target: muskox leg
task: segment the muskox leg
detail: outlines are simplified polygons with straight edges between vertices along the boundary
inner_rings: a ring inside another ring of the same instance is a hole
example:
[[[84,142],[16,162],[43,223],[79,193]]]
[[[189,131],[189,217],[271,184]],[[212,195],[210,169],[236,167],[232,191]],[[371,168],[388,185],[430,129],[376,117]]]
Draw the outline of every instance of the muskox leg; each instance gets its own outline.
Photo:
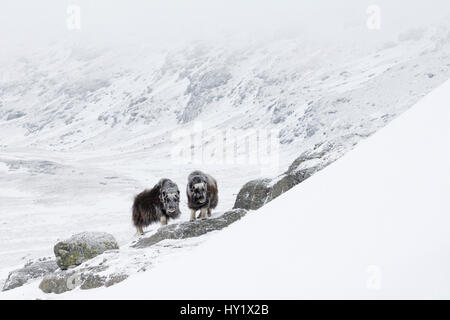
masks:
[[[200,211],[199,218],[202,218],[203,219],[207,217],[207,210],[209,209],[205,208],[202,208]]]
[[[207,210],[208,217],[211,217],[211,210],[209,207]]]
[[[162,215],[160,219],[161,225],[167,225],[168,221],[167,220],[167,216],[163,215]]]
[[[190,221],[194,221],[195,220],[195,216],[196,210],[191,209],[191,214]]]
[[[144,234],[142,226],[138,226],[136,227],[137,231],[138,236],[139,235],[143,235]]]

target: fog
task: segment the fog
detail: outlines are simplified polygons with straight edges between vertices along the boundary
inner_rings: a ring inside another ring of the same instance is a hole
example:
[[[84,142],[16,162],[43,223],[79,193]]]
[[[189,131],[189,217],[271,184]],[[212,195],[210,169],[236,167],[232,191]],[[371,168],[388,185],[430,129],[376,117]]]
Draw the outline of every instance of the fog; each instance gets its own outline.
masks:
[[[162,45],[184,41],[202,40],[207,41],[215,41],[231,35],[237,38],[269,37],[281,34],[310,36],[318,39],[329,40],[367,39],[386,40],[409,28],[425,26],[449,17],[450,1],[446,0],[381,0],[377,1],[357,0],[334,1],[330,0],[271,0],[138,0],[125,1],[111,0],[42,0],[38,1],[20,0],[2,0],[0,15],[0,33],[3,52],[15,52],[45,46],[54,41],[73,39],[99,44],[125,45],[130,42],[158,44]],[[381,28],[377,30],[369,30],[365,24],[368,18],[367,7],[374,4],[381,9]],[[67,9],[69,5],[77,5],[81,10],[80,15],[81,29],[71,30],[67,27],[68,14]]]

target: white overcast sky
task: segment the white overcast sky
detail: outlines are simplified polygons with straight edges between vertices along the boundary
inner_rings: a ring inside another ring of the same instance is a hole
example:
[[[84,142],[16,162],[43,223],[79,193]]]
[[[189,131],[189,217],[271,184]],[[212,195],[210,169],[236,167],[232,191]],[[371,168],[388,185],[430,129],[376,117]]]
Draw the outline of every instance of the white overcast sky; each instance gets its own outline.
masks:
[[[366,31],[368,37],[391,37],[394,33],[413,27],[419,27],[443,20],[450,12],[450,0],[347,0],[343,1],[329,0],[161,0],[69,0],[0,0],[0,25],[1,47],[5,50],[18,46],[32,46],[45,45],[52,41],[74,36],[66,27],[68,5],[75,4],[81,8],[81,30],[77,32],[77,37],[85,38],[98,43],[114,41],[120,43],[132,39],[145,42],[152,41],[156,42],[197,39],[212,39],[219,38],[224,34],[246,35],[251,34],[268,35],[279,30],[334,38],[344,36],[346,31],[359,28],[363,30],[367,19],[366,8],[373,3],[381,7],[382,28],[377,34]]]

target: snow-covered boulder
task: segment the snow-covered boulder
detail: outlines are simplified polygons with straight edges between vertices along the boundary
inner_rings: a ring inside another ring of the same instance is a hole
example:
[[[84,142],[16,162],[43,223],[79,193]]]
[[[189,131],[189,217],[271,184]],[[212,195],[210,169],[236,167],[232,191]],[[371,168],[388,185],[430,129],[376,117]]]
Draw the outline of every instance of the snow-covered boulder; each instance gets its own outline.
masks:
[[[256,179],[246,183],[240,190],[237,196],[235,201],[234,208],[241,208],[249,210],[256,210],[264,205],[268,200],[271,188],[270,185],[272,179]]]
[[[279,196],[307,178],[299,179],[294,175],[289,173],[286,173],[278,177],[273,180],[269,179],[256,179],[247,183],[242,187],[237,196],[235,201],[234,208],[240,208],[248,210],[257,210],[267,203]],[[309,169],[308,177],[317,170],[314,168]]]
[[[117,242],[111,234],[100,232],[85,232],[83,233],[77,234],[66,240],[60,242],[55,245],[54,250],[58,266],[63,270],[79,265],[85,261],[89,260],[106,251],[109,250],[119,249]]]
[[[262,179],[257,179],[247,182],[240,190],[235,200],[234,208],[240,208],[248,210],[257,210],[266,204],[305,180],[338,158],[342,154],[338,151],[346,149],[342,144],[330,142],[322,145],[318,145],[313,149],[303,153],[291,164],[286,172],[273,179],[266,178]],[[335,150],[335,154],[331,155],[331,150]]]
[[[29,281],[46,275],[53,272],[59,268],[55,260],[53,260],[44,258],[39,260],[30,262],[26,264],[23,268],[15,270],[9,273],[8,277],[3,287],[2,291],[10,290],[24,285]]]
[[[86,290],[91,289],[102,287],[109,287],[115,284],[119,283],[128,278],[128,275],[123,273],[118,273],[120,274],[111,274],[108,276],[101,276],[97,274],[91,274],[87,275],[82,284],[80,287],[82,290]]]
[[[140,238],[132,247],[137,248],[144,248],[149,247],[161,241],[168,239],[183,239],[197,237],[212,231],[220,230],[235,222],[244,216],[248,211],[241,209],[235,209],[237,210],[232,210],[225,213],[221,216],[217,218],[197,220],[190,222],[186,222],[169,225],[161,228],[154,234],[149,237]]]
[[[50,274],[44,277],[39,286],[40,289],[45,293],[51,293],[60,294],[71,290],[76,287],[78,281],[76,275],[75,277],[75,272],[71,271],[61,271]]]
[[[45,293],[61,294],[79,287],[84,290],[102,287],[109,287],[122,281],[128,278],[128,275],[123,273],[112,273],[108,275],[101,274],[109,267],[105,266],[94,266],[80,269],[81,270],[62,270],[46,275],[40,283],[39,288]]]

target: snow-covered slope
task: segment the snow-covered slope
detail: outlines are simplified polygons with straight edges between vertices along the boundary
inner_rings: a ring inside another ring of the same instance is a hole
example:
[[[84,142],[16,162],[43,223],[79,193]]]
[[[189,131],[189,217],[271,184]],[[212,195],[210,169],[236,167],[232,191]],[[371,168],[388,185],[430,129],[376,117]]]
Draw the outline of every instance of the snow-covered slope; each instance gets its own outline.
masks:
[[[206,130],[279,130],[279,165],[273,176],[281,173],[302,153],[327,144],[327,154],[316,162],[335,160],[352,148],[356,143],[381,128],[450,77],[450,31],[447,19],[439,26],[407,32],[387,43],[367,44],[362,40],[323,42],[296,34],[285,34],[243,41],[225,37],[221,40],[169,46],[160,51],[150,40],[141,45],[122,43],[118,46],[101,44],[97,41],[85,43],[76,37],[67,37],[39,50],[32,50],[11,57],[1,51],[0,63],[0,285],[10,271],[25,264],[28,260],[52,255],[52,247],[58,240],[86,230],[110,232],[117,238],[121,246],[126,246],[136,238],[130,219],[130,208],[133,196],[144,188],[151,186],[162,177],[170,177],[184,190],[188,174],[199,167],[215,176],[220,185],[220,200],[216,216],[231,208],[241,186],[248,181],[263,176],[259,166],[186,163],[175,165],[170,156],[173,146],[172,133],[186,129],[190,131],[197,122]],[[181,220],[187,220],[189,215],[183,198]],[[151,226],[148,231],[153,232],[158,226]]]
[[[188,173],[200,166],[192,163],[174,164],[170,157],[173,146],[171,135],[178,130],[192,130],[194,123],[199,122],[205,130],[239,130],[270,129],[279,130],[279,168],[273,175],[282,173],[294,159],[304,152],[326,143],[333,146],[321,161],[334,160],[349,150],[361,139],[367,137],[407,109],[431,90],[450,77],[450,40],[448,26],[413,31],[383,45],[365,46],[359,41],[352,43],[318,43],[298,37],[287,36],[237,43],[230,41],[182,46],[161,50],[149,45],[112,48],[69,41],[58,42],[43,50],[12,59],[4,57],[0,65],[0,162],[2,200],[0,204],[0,267],[8,271],[30,259],[52,254],[51,249],[56,240],[87,229],[113,233],[122,245],[130,242],[134,234],[130,221],[130,207],[133,195],[145,187],[152,186],[161,177],[171,177],[183,190]],[[202,165],[202,169],[214,175],[220,183],[219,213],[232,207],[239,188],[249,180],[261,177],[260,167],[252,165],[212,165]],[[0,269],[0,280],[6,275]]]
[[[448,233],[450,225],[450,152],[447,146],[450,135],[450,81],[447,81],[384,129],[362,142],[351,152],[314,176],[222,232],[212,235],[208,241],[191,250],[182,252],[147,272],[108,289],[98,289],[90,291],[76,291],[66,294],[68,298],[265,298],[450,298],[450,259],[448,253],[450,249],[450,237]]]

